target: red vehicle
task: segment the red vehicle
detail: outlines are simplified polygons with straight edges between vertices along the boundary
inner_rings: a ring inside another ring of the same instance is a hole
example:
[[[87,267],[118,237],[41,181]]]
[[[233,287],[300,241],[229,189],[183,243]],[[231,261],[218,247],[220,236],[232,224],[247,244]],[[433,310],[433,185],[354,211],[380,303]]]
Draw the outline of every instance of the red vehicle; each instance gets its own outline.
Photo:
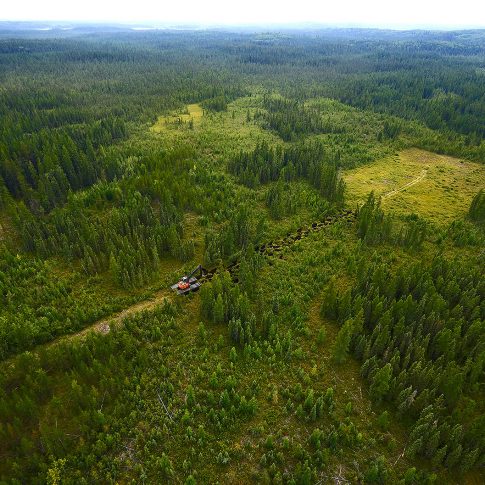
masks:
[[[196,291],[200,288],[201,282],[194,276],[198,271],[200,275],[199,278],[201,278],[204,274],[204,270],[201,265],[199,265],[188,275],[183,276],[179,282],[171,286],[171,289],[175,291],[179,295],[185,295],[191,292]]]

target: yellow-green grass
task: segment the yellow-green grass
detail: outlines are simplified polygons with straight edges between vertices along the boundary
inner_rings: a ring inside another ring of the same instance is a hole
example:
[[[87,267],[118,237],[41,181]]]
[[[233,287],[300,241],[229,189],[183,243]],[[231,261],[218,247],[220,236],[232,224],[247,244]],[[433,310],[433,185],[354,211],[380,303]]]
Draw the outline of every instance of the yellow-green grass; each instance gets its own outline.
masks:
[[[4,220],[0,215],[0,241],[6,240],[9,229],[6,220]]]
[[[379,196],[383,196],[382,205],[385,210],[403,214],[416,213],[435,223],[445,224],[465,215],[472,199],[479,189],[485,187],[485,166],[478,164],[413,148],[405,150],[394,156],[345,172],[344,177],[347,184],[350,203],[363,203],[371,189]]]
[[[172,127],[176,127],[181,125],[188,124],[192,119],[194,126],[199,124],[203,116],[203,111],[202,107],[198,104],[189,104],[184,112],[178,113],[172,113],[168,115],[164,115],[159,117],[157,121],[151,128],[152,131],[159,133],[168,129]]]
[[[21,242],[20,237],[17,231],[14,226],[11,216],[4,211],[0,211],[0,244],[5,244],[9,247],[16,248],[21,246]]]
[[[185,120],[190,120],[190,115],[176,115],[172,117],[160,116],[157,122],[150,127],[149,134],[156,137],[158,143],[165,148],[169,149],[179,145],[190,146],[197,152],[200,157],[213,160],[227,159],[240,150],[252,150],[258,141],[265,140],[273,144],[281,142],[277,136],[267,130],[263,130],[259,124],[252,119],[259,106],[259,96],[245,96],[237,99],[228,105],[227,111],[219,112],[203,111],[199,105],[188,105],[187,109],[188,113],[195,113],[194,106],[199,108],[199,118],[193,118],[194,124],[193,129],[189,128],[188,124],[177,124],[172,122],[179,117],[188,116]],[[172,123],[166,123],[165,119],[171,119]],[[250,115],[250,121],[247,120],[248,111]]]

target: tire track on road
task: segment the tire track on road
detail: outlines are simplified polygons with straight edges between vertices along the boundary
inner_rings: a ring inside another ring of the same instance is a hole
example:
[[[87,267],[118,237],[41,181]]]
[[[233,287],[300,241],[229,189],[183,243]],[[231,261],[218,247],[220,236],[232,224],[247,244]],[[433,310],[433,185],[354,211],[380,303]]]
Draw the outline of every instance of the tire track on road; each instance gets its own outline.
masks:
[[[397,194],[418,183],[426,177],[428,170],[429,169],[425,169],[423,170],[422,170],[419,176],[408,183],[397,189],[391,190],[393,191],[388,192],[381,196],[382,199],[388,198],[392,197]]]

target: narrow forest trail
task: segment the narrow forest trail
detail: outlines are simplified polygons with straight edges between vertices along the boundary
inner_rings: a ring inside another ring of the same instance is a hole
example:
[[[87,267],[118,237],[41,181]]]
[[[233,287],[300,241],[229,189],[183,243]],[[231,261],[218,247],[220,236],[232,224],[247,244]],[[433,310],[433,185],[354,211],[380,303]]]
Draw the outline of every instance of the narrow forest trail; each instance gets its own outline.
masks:
[[[104,318],[90,325],[77,333],[63,336],[45,345],[52,345],[68,339],[82,338],[92,331],[107,334],[113,326],[120,324],[123,319],[142,311],[152,309],[166,301],[172,301],[176,295],[169,289],[165,289],[157,291],[150,299],[141,301],[113,315]],[[353,220],[354,214],[351,210],[345,210],[340,214],[328,217],[323,221],[314,222],[306,227],[299,228],[293,233],[289,233],[284,237],[274,242],[270,242],[257,247],[256,250],[265,257],[272,257],[295,242],[300,240],[311,232],[319,231],[325,227],[343,219],[349,221]],[[235,280],[239,267],[239,262],[235,261],[225,267]],[[210,281],[217,272],[217,267],[206,272],[200,280],[201,282]]]
[[[77,339],[83,339],[91,332],[96,332],[105,335],[109,333],[112,328],[122,324],[123,319],[140,312],[153,309],[165,301],[173,301],[177,296],[171,289],[167,288],[156,292],[153,296],[146,300],[141,301],[124,309],[119,312],[104,318],[95,322],[76,333],[63,335],[49,342],[37,346],[29,351],[35,352],[42,348],[50,347],[65,342]],[[300,227],[293,233],[289,233],[276,241],[263,244],[255,248],[257,252],[266,257],[276,257],[283,258],[281,251],[286,247],[291,245],[305,237],[310,233],[319,231],[328,226],[340,221],[352,222],[356,214],[351,210],[347,209],[336,215],[327,217],[322,221],[314,222],[305,227]],[[239,261],[236,260],[225,267],[229,272],[236,282],[239,268]],[[200,280],[201,282],[210,281],[218,271],[218,267],[213,269],[208,270]],[[8,359],[0,364],[4,364],[11,359]]]
[[[83,339],[91,332],[99,333],[105,335],[109,333],[112,328],[122,325],[123,320],[128,317],[143,311],[151,310],[167,301],[172,301],[175,296],[170,289],[164,289],[156,292],[153,296],[146,300],[144,300],[125,308],[119,312],[99,320],[89,325],[80,331],[75,333],[62,335],[49,342],[38,345],[28,351],[34,353],[43,348],[48,348],[70,341]],[[11,363],[16,356],[12,356],[5,360],[0,362],[0,367]]]
[[[121,311],[108,317],[102,319],[74,334],[63,336],[47,345],[51,345],[65,339],[81,338],[92,331],[98,332],[103,334],[107,334],[113,326],[119,325],[122,320],[136,313],[146,310],[150,310],[161,304],[166,300],[171,301],[174,295],[168,290],[160,290],[153,295],[150,299],[144,300],[124,309]]]
[[[429,169],[423,169],[419,175],[419,176],[414,179],[408,183],[398,188],[386,193],[382,195],[382,199],[389,198],[390,198],[401,192],[414,185],[418,183],[426,177],[428,170]]]

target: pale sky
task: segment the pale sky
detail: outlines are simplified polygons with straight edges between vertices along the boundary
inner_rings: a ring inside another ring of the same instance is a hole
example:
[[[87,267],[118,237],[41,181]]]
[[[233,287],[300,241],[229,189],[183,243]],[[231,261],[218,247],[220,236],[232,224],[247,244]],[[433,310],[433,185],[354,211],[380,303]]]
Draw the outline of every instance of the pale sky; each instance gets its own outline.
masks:
[[[403,28],[412,27],[485,27],[485,0],[290,0],[110,0],[2,0],[0,10],[0,20],[102,21],[117,22],[134,24],[139,23],[158,24],[169,23],[175,24],[186,23],[205,25],[267,24],[296,23],[308,22],[344,26],[369,26]]]

